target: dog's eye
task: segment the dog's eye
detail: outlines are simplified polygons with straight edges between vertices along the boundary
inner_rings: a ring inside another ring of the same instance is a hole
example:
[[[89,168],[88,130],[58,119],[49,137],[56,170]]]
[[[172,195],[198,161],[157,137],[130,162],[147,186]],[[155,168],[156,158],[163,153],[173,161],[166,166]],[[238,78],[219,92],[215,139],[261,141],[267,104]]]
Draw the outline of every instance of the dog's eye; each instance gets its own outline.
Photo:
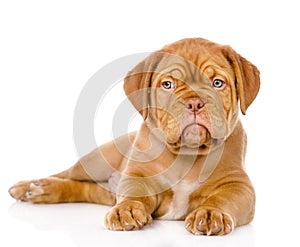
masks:
[[[215,79],[212,84],[213,87],[217,89],[221,89],[225,84],[225,82],[219,79]]]
[[[173,90],[175,87],[175,85],[173,81],[163,81],[161,84],[162,87],[167,90]]]

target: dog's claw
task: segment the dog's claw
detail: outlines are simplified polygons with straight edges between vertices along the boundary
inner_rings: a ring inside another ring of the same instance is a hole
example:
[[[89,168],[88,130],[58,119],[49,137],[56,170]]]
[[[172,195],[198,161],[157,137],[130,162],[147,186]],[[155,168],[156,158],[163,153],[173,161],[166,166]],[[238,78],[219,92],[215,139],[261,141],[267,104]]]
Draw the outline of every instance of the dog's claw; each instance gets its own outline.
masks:
[[[134,225],[130,224],[127,222],[125,222],[124,225],[125,225],[125,229],[126,231],[130,231],[134,229],[136,227]]]
[[[203,220],[200,220],[199,224],[198,222],[197,230],[202,233],[203,232],[207,231],[206,230],[206,228]]]

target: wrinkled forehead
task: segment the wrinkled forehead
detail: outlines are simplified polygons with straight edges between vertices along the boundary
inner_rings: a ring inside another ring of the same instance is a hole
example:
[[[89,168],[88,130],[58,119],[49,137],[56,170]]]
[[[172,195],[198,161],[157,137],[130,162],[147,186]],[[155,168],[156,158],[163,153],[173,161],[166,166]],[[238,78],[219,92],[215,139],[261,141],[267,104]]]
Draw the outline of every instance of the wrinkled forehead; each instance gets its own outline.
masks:
[[[233,77],[234,75],[231,67],[229,63],[225,58],[220,55],[216,54],[213,55],[208,53],[199,55],[194,54],[193,59],[187,58],[177,55],[173,54],[156,52],[154,55],[155,57],[156,63],[154,67],[154,82],[163,77],[170,77],[184,82],[188,84],[192,84],[197,83],[206,84],[210,82],[214,76],[219,75],[226,74],[227,77]]]
[[[173,54],[163,53],[159,53],[158,56],[158,60],[154,69],[154,79],[156,79],[166,77],[170,77],[174,79],[182,81],[188,84],[194,82],[203,82],[208,81],[207,79],[199,67],[190,61],[182,57]]]

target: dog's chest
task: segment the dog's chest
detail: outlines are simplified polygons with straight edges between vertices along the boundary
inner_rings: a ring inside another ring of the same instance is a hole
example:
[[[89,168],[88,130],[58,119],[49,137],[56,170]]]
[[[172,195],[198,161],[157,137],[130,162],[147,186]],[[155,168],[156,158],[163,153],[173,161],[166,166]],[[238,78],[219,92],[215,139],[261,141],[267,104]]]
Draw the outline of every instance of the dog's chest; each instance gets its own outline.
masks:
[[[167,209],[165,214],[159,217],[159,219],[170,220],[178,220],[183,218],[186,214],[188,210],[189,206],[189,198],[192,192],[199,187],[199,183],[198,181],[191,183],[189,183],[185,181],[182,181],[176,185],[172,188],[173,192],[173,196],[171,201]]]

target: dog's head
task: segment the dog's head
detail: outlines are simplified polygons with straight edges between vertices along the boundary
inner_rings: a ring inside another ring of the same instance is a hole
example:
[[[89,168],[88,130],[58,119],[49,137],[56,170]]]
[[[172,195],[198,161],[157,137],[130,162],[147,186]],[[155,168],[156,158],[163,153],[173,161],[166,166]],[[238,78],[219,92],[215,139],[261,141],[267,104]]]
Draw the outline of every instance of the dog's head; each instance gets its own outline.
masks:
[[[164,134],[168,149],[177,154],[181,148],[197,150],[198,154],[207,154],[211,148],[220,144],[230,135],[237,122],[239,105],[243,115],[257,95],[260,84],[259,71],[254,65],[238,54],[230,46],[224,46],[199,38],[194,39],[185,39],[166,46],[160,50],[151,54],[128,73],[124,81],[125,92],[131,102],[142,115],[148,125],[160,129]]]

